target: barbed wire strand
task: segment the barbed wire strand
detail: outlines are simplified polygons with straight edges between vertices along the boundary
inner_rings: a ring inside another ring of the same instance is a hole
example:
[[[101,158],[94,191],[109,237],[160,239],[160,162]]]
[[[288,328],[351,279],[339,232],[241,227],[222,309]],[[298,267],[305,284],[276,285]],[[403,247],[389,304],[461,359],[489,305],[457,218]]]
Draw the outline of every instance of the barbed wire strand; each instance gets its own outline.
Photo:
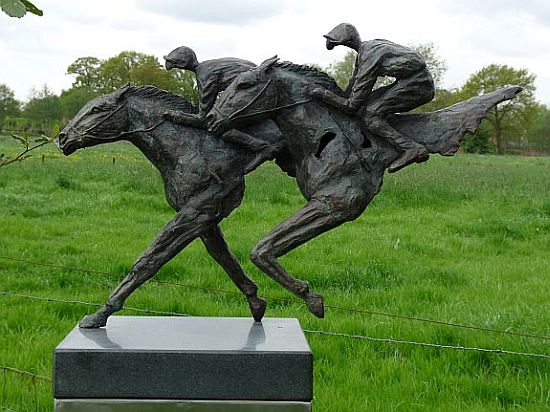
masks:
[[[28,295],[17,293],[2,291],[0,291],[0,296],[17,297],[27,299],[38,300],[50,302],[63,303],[76,304],[99,307],[105,306],[103,304],[76,300],[68,300],[57,298],[47,297]],[[176,316],[185,317],[191,316],[191,315],[178,312],[163,311],[144,309],[124,306],[121,310],[126,310],[140,313],[158,315]]]
[[[497,329],[479,326],[463,324],[427,318],[373,310],[351,308],[334,305],[323,305],[328,309],[346,312],[378,316],[436,324],[446,326],[508,335],[543,340],[550,340],[550,336],[525,332],[517,332],[509,330]],[[19,258],[4,256],[0,256],[0,259],[15,261],[28,264],[85,273],[95,273],[113,276],[121,276],[117,273],[88,269],[78,268],[46,263],[37,262]],[[153,279],[150,282],[178,287],[195,289],[213,293],[221,293],[241,296],[240,292],[219,289],[159,280]],[[265,296],[266,300],[275,302],[304,305],[304,302],[292,299]]]
[[[526,338],[530,338],[542,340],[550,340],[550,336],[529,333],[527,332],[518,332],[507,330],[490,328],[472,325],[468,325],[426,318],[412,316],[392,313],[385,312],[381,311],[365,310],[329,305],[325,305],[325,307],[337,310],[350,312],[363,313],[373,315],[389,317],[435,324],[465,329],[509,335]]]
[[[342,337],[396,344],[404,344],[441,349],[448,349],[464,351],[475,351],[488,353],[512,355],[550,359],[550,355],[537,353],[518,352],[501,349],[496,349],[469,347],[448,345],[443,345],[434,343],[400,340],[389,338],[381,338],[337,332],[318,330],[303,329],[305,333],[339,337]],[[10,296],[30,299],[34,299],[51,302],[74,304],[80,304],[92,306],[103,306],[96,303],[45,297],[40,297],[15,293],[0,291],[0,296]],[[125,307],[123,309],[136,311],[144,313],[149,313],[176,316],[190,316],[190,315],[174,312],[152,311],[144,309],[132,308]]]
[[[326,331],[304,329],[305,333],[315,334],[338,337],[343,337],[361,340],[367,340],[377,342],[396,344],[406,344],[441,349],[448,349],[466,351],[475,351],[489,353],[514,355],[550,359],[550,355],[545,354],[521,352],[511,351],[503,349],[495,349],[447,345],[424,342],[419,342],[386,338],[380,338],[368,336]]]
[[[39,380],[47,382],[51,382],[51,379],[45,376],[37,375],[31,372],[4,365],[0,365],[0,370],[1,370],[21,375],[31,378],[34,380]]]

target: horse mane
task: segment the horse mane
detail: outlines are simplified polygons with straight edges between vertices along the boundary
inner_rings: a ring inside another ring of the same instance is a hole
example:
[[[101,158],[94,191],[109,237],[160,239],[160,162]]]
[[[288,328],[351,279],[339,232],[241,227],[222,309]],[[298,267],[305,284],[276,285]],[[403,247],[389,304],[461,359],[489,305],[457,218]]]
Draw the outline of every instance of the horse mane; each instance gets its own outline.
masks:
[[[331,76],[324,72],[312,66],[297,64],[286,61],[281,62],[275,62],[274,67],[280,68],[306,77],[313,82],[341,96],[343,93],[342,89],[338,86],[336,82]]]
[[[149,85],[145,86],[130,86],[129,92],[134,96],[149,98],[154,98],[165,104],[172,106],[187,113],[198,113],[198,108],[189,102],[183,97],[168,91],[160,89],[155,86]],[[280,68],[304,76],[314,83],[319,85],[341,96],[343,92],[334,79],[326,73],[312,66],[297,64],[286,61],[275,63],[275,67]]]
[[[149,98],[154,98],[158,100],[162,103],[166,103],[166,104],[188,113],[195,113],[198,111],[197,107],[190,103],[183,97],[168,91],[163,90],[151,85],[145,86],[130,86],[129,92],[134,96]]]

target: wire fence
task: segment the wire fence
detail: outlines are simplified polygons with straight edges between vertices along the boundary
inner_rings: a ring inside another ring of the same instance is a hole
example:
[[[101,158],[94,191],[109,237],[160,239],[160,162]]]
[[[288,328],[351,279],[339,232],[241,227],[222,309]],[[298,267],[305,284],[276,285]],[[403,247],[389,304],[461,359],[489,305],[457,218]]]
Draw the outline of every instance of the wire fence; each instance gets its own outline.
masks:
[[[12,367],[1,365],[0,364],[0,368],[4,373],[8,372],[16,374],[36,380],[46,382],[52,382],[51,378],[49,378],[45,376],[38,375],[28,371],[19,369]]]
[[[16,384],[19,391],[20,391],[19,400],[17,407],[23,406],[19,401],[24,400],[25,411],[40,411],[44,410],[44,403],[40,400],[44,392],[44,388],[38,388],[37,385],[51,385],[52,379],[45,376],[38,375],[29,371],[16,368],[4,365],[0,365],[0,369],[3,379],[0,380],[1,384],[0,391],[0,411],[13,412],[16,410],[10,408],[8,404],[9,394],[6,392],[8,387],[6,378],[8,373],[14,375],[20,376],[23,380],[27,380],[26,390],[23,390],[19,382]],[[47,409],[50,409],[49,404]]]
[[[77,300],[67,300],[58,298],[37,296],[8,292],[4,291],[0,291],[0,296],[21,298],[33,300],[39,300],[48,302],[59,303],[75,304],[91,306],[97,307],[101,307],[104,305],[99,303],[81,301]],[[124,306],[123,310],[136,312],[144,314],[148,314],[166,316],[180,316],[187,317],[192,315],[176,312],[164,311],[145,309]]]
[[[420,342],[394,339],[390,338],[382,338],[360,335],[326,331],[304,329],[304,332],[311,334],[316,334],[337,337],[344,337],[348,338],[393,344],[398,344],[411,345],[439,349],[447,349],[463,351],[474,351],[488,353],[513,355],[539,358],[546,359],[550,359],[550,355],[537,353],[520,352],[501,349],[496,349],[473,347],[450,345],[446,345],[424,342]]]
[[[334,305],[325,305],[325,308],[337,311],[343,311],[351,313],[385,317],[440,325],[445,326],[506,335],[543,340],[550,340],[550,336],[526,332],[521,332],[510,330],[513,328],[501,329],[490,328],[474,325],[469,325],[452,322],[394,313],[364,309],[352,308]],[[122,276],[118,273],[81,268],[70,267],[56,264],[53,264],[6,256],[0,256],[0,259],[24,263],[30,265],[40,266],[64,270],[73,272],[88,273],[96,273],[111,276]],[[215,288],[211,288],[168,281],[152,279],[148,282],[165,285],[199,290],[210,293],[221,294],[235,295],[242,296],[240,292]],[[264,296],[267,301],[274,302],[303,305],[304,301],[292,299]]]
[[[421,342],[398,339],[377,337],[332,331],[303,329],[306,334],[353,339],[399,345],[409,345],[427,348],[466,351],[474,351],[486,353],[511,355],[544,359],[550,359],[550,355],[543,353],[535,353],[514,351],[498,348],[469,347],[457,345],[448,345],[426,342]],[[353,313],[373,315],[419,322],[424,322],[446,326],[485,332],[505,334],[525,338],[530,338],[549,341],[550,337],[544,335],[481,327],[418,317],[385,312],[361,309],[349,308],[331,305],[326,305],[327,308]],[[104,306],[100,303],[75,300],[69,300],[60,298],[31,295],[7,291],[0,291],[0,296],[5,297],[17,298],[54,303],[71,304],[98,307]],[[110,272],[70,267],[54,264],[33,261],[14,257],[0,256],[0,259],[13,261],[30,265],[34,265],[84,273],[99,273],[111,276],[118,275]],[[239,292],[203,287],[172,282],[155,280],[156,283],[180,287],[197,289],[207,292],[240,295]],[[185,313],[154,310],[124,306],[124,310],[145,314],[168,316],[192,316]],[[41,380],[48,380],[48,378],[33,374],[29,372],[6,366],[0,366],[2,370],[32,377]],[[266,298],[271,301],[302,304],[301,301],[290,299],[282,299],[271,297]]]
[[[550,359],[550,354],[514,351],[500,348],[490,348],[442,344],[371,336],[324,330],[303,329],[305,334],[312,335],[351,339],[396,345],[405,345],[440,350],[469,351],[499,355],[519,356],[546,360]],[[550,339],[548,336],[487,328],[441,321],[391,313],[332,306],[326,306],[332,309],[363,314],[382,316],[413,321],[427,322],[441,325],[462,328],[479,331],[512,335],[519,337],[546,340]],[[57,304],[63,304],[82,305],[96,307],[102,307],[100,303],[77,300],[71,300],[53,297],[31,295],[7,291],[0,291],[0,296],[7,298],[18,298]],[[17,375],[31,380],[35,398],[34,402],[37,411],[39,408],[38,392],[36,386],[36,382],[51,384],[52,379],[29,371],[5,365],[0,365],[0,369],[4,376],[4,386],[6,382],[6,373]],[[10,260],[30,264],[81,272],[92,272],[113,275],[113,273],[76,268],[70,268],[58,265],[36,262],[15,258],[0,256],[0,259]],[[185,313],[145,309],[125,306],[123,310],[146,314],[168,316],[192,316]],[[212,293],[225,293],[239,295],[241,293],[164,281],[156,281],[157,283],[203,290]],[[303,303],[298,300],[271,298],[270,301],[283,301],[289,303]]]
[[[455,345],[443,345],[434,343],[403,340],[399,340],[391,338],[381,338],[368,336],[321,330],[314,330],[304,329],[304,333],[338,337],[342,337],[349,338],[394,344],[402,344],[439,349],[452,349],[462,351],[475,351],[487,353],[513,355],[537,358],[546,359],[550,359],[550,355],[538,353],[519,352],[498,348],[495,349],[487,348],[467,347]],[[20,298],[49,302],[53,303],[76,304],[91,306],[103,306],[97,303],[46,297],[29,295],[0,291],[0,296]],[[160,311],[128,307],[124,307],[123,310],[134,311],[147,314],[175,316],[191,316],[188,314],[173,312]]]

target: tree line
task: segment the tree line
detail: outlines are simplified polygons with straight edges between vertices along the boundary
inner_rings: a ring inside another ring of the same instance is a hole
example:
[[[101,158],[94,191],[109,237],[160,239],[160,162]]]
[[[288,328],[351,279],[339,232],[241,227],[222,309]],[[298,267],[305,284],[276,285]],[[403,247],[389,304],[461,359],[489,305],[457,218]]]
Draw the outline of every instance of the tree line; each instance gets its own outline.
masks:
[[[181,71],[166,71],[155,56],[133,51],[124,51],[116,56],[103,60],[93,57],[80,57],[67,67],[67,74],[74,76],[74,80],[71,87],[57,95],[46,85],[37,90],[33,89],[28,101],[22,102],[15,99],[13,91],[6,84],[0,84],[0,131],[27,132],[33,134],[51,134],[58,130],[62,124],[75,115],[88,101],[102,94],[111,92],[128,83],[138,86],[145,85],[154,85],[160,88],[180,94],[193,102],[196,98],[196,85],[192,73]]]
[[[71,118],[91,99],[102,94],[111,92],[128,83],[138,86],[153,85],[183,96],[192,102],[196,102],[197,90],[193,73],[180,70],[166,71],[156,57],[133,51],[124,51],[113,57],[102,60],[95,57],[80,57],[67,67],[67,73],[75,78],[71,87],[57,95],[45,85],[40,89],[32,91],[28,101],[22,102],[15,99],[13,91],[5,84],[0,84],[0,132],[54,135],[66,121]],[[535,89],[535,76],[524,69],[517,69],[503,65],[489,65],[471,75],[461,87],[453,89],[442,88],[441,80],[447,69],[445,62],[437,55],[434,44],[409,45],[424,56],[436,83],[436,95],[433,101],[422,107],[417,111],[430,111],[439,109],[480,94],[491,92],[500,87],[512,84],[522,86],[525,90],[513,101],[500,104],[492,109],[478,132],[464,141],[463,148],[469,152],[524,153],[528,151],[550,153],[550,109],[536,102],[534,95]],[[352,75],[355,62],[355,52],[351,51],[342,59],[323,69],[333,76],[340,86],[345,89]]]

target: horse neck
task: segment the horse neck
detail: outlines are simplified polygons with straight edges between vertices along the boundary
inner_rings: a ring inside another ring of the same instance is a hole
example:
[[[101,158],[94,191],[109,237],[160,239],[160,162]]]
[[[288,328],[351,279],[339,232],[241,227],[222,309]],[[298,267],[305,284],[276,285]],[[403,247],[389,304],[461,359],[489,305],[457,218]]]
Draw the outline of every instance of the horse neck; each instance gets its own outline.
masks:
[[[130,133],[126,139],[140,150],[151,163],[158,169],[165,180],[173,179],[173,173],[182,155],[187,151],[190,146],[201,156],[209,156],[214,149],[221,149],[225,152],[234,153],[233,159],[238,159],[238,164],[247,164],[255,155],[249,152],[244,153],[236,147],[226,142],[222,139],[214,138],[205,130],[188,126],[178,125],[163,119],[163,113],[172,108],[164,102],[153,99],[133,98],[129,96],[127,104],[129,121],[128,126],[128,131],[135,131],[134,133]]]
[[[278,90],[278,100],[277,104],[283,111],[288,106],[292,107],[292,106],[301,104],[311,100],[312,98],[309,91],[313,84],[298,74],[281,69],[275,70],[272,79],[276,82]]]
[[[127,100],[128,120],[128,131],[129,133],[125,139],[135,146],[160,170],[162,169],[167,156],[170,156],[170,150],[165,150],[166,143],[160,138],[159,129],[162,125],[163,121],[162,116],[163,110],[155,104],[154,100],[145,102],[140,98],[136,98],[129,96]]]

